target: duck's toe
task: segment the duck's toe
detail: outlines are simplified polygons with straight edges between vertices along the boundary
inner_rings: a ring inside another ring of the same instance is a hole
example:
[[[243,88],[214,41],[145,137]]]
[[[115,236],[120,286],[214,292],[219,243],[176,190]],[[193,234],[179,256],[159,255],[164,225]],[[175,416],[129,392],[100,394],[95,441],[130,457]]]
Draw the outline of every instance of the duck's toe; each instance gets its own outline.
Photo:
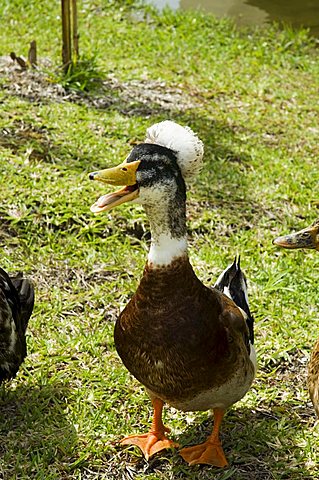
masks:
[[[177,448],[179,445],[174,442],[166,437],[165,434],[158,434],[150,432],[146,434],[137,435],[133,435],[125,438],[121,441],[121,445],[134,445],[140,448],[146,459],[147,459],[159,452],[166,449],[173,448]]]
[[[185,461],[189,463],[189,465],[202,464],[207,464],[212,465],[223,468],[229,464],[226,459],[220,442],[213,443],[209,441],[209,440],[201,444],[184,448],[179,452]]]

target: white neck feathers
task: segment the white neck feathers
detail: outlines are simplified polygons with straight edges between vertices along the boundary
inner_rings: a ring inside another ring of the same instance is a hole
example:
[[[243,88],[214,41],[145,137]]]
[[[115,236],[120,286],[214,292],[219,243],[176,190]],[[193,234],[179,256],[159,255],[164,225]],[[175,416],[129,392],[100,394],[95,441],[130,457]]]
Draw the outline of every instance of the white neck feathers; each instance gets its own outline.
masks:
[[[154,196],[152,202],[144,203],[144,207],[150,221],[152,238],[151,245],[148,257],[148,262],[151,267],[155,267],[168,266],[174,260],[180,257],[187,255],[187,249],[185,205],[177,204],[177,199],[173,199],[174,208],[172,213],[172,203],[169,203],[166,191],[164,198],[167,197],[167,201],[163,203],[163,195],[158,199]],[[163,146],[170,149],[175,153],[177,162],[184,180],[187,181],[196,175],[201,167],[204,150],[203,144],[194,132],[188,127],[184,127],[174,122],[168,120],[155,124],[147,129],[145,143],[151,143]]]
[[[148,262],[149,266],[154,267],[158,267],[167,266],[172,263],[172,261],[187,254],[187,240],[186,236],[179,238],[173,238],[170,234],[162,233],[155,238],[152,237],[151,245],[148,256]]]

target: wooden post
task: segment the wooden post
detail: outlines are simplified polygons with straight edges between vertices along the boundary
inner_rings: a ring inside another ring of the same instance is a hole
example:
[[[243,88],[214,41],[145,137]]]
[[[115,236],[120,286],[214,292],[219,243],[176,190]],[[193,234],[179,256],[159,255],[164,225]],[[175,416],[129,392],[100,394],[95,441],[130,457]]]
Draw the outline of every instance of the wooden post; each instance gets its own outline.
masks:
[[[70,10],[70,0],[61,0],[62,14],[62,59],[64,72],[67,73],[69,67],[72,63],[71,46],[71,33]]]
[[[30,43],[30,47],[28,53],[28,61],[30,67],[35,68],[37,64],[37,48],[36,41],[34,40]]]
[[[77,0],[61,0],[62,18],[62,59],[64,72],[67,73],[70,67],[76,64],[78,59],[79,54],[79,50],[78,41],[79,37],[77,27]],[[71,45],[73,40],[73,46]]]
[[[74,64],[76,64],[78,59],[79,54],[79,50],[78,41],[79,37],[77,29],[77,0],[72,0],[72,22],[73,42],[73,60]]]

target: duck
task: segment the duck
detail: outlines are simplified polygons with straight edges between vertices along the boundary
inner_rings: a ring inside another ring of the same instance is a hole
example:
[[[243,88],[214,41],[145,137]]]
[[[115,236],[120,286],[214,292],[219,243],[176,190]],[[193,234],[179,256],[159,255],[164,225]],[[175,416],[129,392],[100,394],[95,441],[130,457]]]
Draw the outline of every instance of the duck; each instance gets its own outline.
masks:
[[[26,337],[26,329],[34,307],[34,288],[32,284],[28,279],[24,278],[22,273],[9,276],[6,271],[0,268],[0,384],[15,377],[19,369],[27,354]]]
[[[183,447],[179,452],[188,465],[205,464],[223,467],[228,465],[220,439],[220,427],[226,410],[245,396],[254,379],[256,370],[256,358],[248,316],[245,312],[245,304],[240,308],[236,303],[236,289],[244,289],[243,298],[247,299],[243,278],[239,270],[235,281],[232,268],[228,269],[220,276],[215,287],[207,287],[197,276],[189,260],[186,223],[186,189],[200,169],[203,161],[204,147],[202,142],[190,127],[180,125],[170,120],[166,120],[148,127],[144,142],[135,145],[125,160],[117,166],[93,172],[88,176],[92,180],[123,188],[100,196],[91,207],[92,212],[98,214],[109,210],[126,202],[142,204],[150,224],[151,236],[150,246],[145,267],[137,289],[117,319],[114,331],[115,347],[125,367],[146,389],[153,407],[153,419],[149,432],[130,435],[121,440],[121,445],[133,445],[139,447],[146,459],[165,449],[180,446],[168,436],[170,429],[163,424],[162,413],[165,404],[183,412],[212,410],[215,424],[205,443]]]
[[[309,226],[294,233],[275,238],[273,242],[277,246],[289,249],[314,249],[319,251],[319,218]],[[312,403],[317,416],[319,419],[319,338],[318,338],[312,350],[308,366],[307,385]]]

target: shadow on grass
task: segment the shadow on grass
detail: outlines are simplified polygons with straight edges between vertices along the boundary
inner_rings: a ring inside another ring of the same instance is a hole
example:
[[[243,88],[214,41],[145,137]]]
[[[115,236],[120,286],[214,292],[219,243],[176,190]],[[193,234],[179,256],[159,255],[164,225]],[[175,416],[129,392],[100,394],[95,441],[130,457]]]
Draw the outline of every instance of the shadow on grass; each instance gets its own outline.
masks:
[[[157,473],[162,478],[205,480],[211,479],[218,480],[272,480],[277,478],[298,480],[302,478],[306,480],[315,478],[311,474],[305,475],[306,465],[298,462],[300,448],[296,439],[296,431],[309,426],[304,418],[299,418],[295,413],[288,417],[283,405],[279,405],[275,408],[251,410],[244,407],[229,410],[222,424],[221,435],[222,442],[229,465],[226,469],[219,469],[206,465],[189,466],[185,463],[176,450],[163,452],[147,461],[143,458],[138,450],[133,447],[119,449],[117,454],[109,462],[116,462],[124,478],[139,478],[142,473],[148,478],[153,479]],[[187,427],[181,435],[173,437],[181,447],[203,443],[212,430],[213,422],[210,418],[200,423],[196,421]]]
[[[221,139],[226,136],[230,141],[235,135],[235,129],[227,124],[218,123],[212,116],[204,114],[207,109],[207,98],[204,103],[202,94],[187,86],[183,87],[171,86],[163,82],[148,80],[143,80],[127,82],[120,82],[113,78],[104,80],[102,88],[98,91],[93,91],[88,93],[64,90],[61,86],[48,82],[46,76],[38,72],[27,72],[15,74],[15,70],[10,70],[12,77],[8,76],[8,81],[18,86],[22,84],[24,88],[10,89],[10,85],[6,85],[6,93],[14,97],[23,99],[31,104],[69,103],[88,107],[93,110],[115,112],[127,117],[137,117],[143,122],[146,118],[149,124],[169,118],[183,124],[190,125],[198,134],[206,146],[206,163],[211,156],[211,148],[215,149],[214,154],[226,158],[231,162],[241,162],[245,160],[243,154],[241,158],[228,147],[222,146]],[[51,151],[56,152],[56,148],[61,149],[62,145],[55,146],[45,125],[33,125],[29,116],[28,121],[16,119],[11,127],[5,128],[0,134],[0,145],[12,148],[15,152],[26,143],[33,141],[34,145],[33,158],[51,161]],[[78,152],[74,151],[67,160],[68,165],[73,169],[83,168],[79,165]],[[65,159],[59,160],[65,162]]]
[[[49,132],[45,126],[40,126],[34,125],[31,121],[27,122],[22,119],[17,119],[9,126],[0,130],[0,147],[8,149],[14,154],[24,153],[28,153],[28,160],[43,160],[47,162],[51,161],[52,157],[57,156],[59,151],[59,147],[54,145]]]
[[[0,478],[33,478],[35,472],[40,475],[43,470],[48,475],[40,478],[51,478],[49,473],[64,471],[76,456],[77,438],[76,431],[67,418],[65,411],[68,388],[58,383],[34,388],[25,386],[19,386],[15,389],[10,389],[10,385],[0,388]],[[5,477],[1,477],[2,472]]]
[[[238,138],[236,125],[231,125],[216,120],[208,99],[199,91],[188,85],[182,86],[169,85],[165,82],[150,80],[135,80],[128,82],[121,82],[112,77],[104,79],[101,83],[101,89],[88,92],[79,92],[65,89],[60,85],[48,82],[46,74],[31,71],[19,72],[9,63],[4,71],[7,79],[5,89],[6,95],[11,95],[36,105],[58,103],[62,105],[73,104],[86,107],[98,112],[103,111],[133,118],[147,126],[153,123],[169,118],[194,129],[205,144],[205,152],[203,174],[198,177],[197,199],[208,200],[207,210],[216,204],[226,215],[234,211],[234,204],[240,213],[237,218],[244,212],[249,215],[251,209],[254,220],[260,213],[261,207],[255,198],[249,171],[251,169],[252,159]],[[70,173],[88,171],[106,167],[103,159],[96,161],[92,158],[88,158],[89,154],[80,155],[76,145],[63,142],[56,144],[49,128],[44,124],[40,126],[33,121],[29,114],[28,118],[16,118],[11,125],[0,131],[0,145],[10,149],[15,153],[24,153],[28,151],[29,160],[51,162],[66,165]],[[126,134],[122,140],[128,142],[127,151],[132,148]],[[246,205],[237,205],[243,201]]]
[[[273,216],[256,198],[250,174],[252,159],[236,137],[236,129],[214,119],[213,114],[202,107],[184,108],[173,102],[166,105],[160,92],[146,101],[141,92],[144,82],[135,82],[130,88],[130,94],[120,85],[105,87],[105,92],[115,97],[113,102],[108,101],[103,103],[96,101],[101,97],[91,94],[66,96],[63,103],[70,102],[81,105],[86,101],[91,109],[120,113],[126,116],[133,117],[148,125],[165,119],[171,118],[184,125],[190,125],[203,141],[205,146],[203,173],[198,177],[196,187],[191,187],[196,193],[196,205],[190,203],[191,217],[198,219],[198,225],[190,230],[191,234],[209,234],[216,229],[217,224],[221,223],[218,233],[219,237],[224,235],[229,236],[237,230],[250,229],[257,224],[262,215]],[[101,160],[97,162],[92,158],[87,158],[87,154],[81,157],[73,144],[56,144],[49,129],[45,125],[39,126],[33,124],[31,116],[27,121],[16,119],[13,125],[0,132],[0,145],[10,148],[14,154],[29,151],[29,159],[36,161],[42,160],[49,163],[64,164],[70,174],[106,167],[105,162]],[[63,225],[59,221],[57,229],[62,228],[66,229],[73,228],[75,234],[82,230],[86,217],[78,224],[77,219],[69,219],[72,225]],[[139,238],[143,226],[141,221],[133,232],[125,232],[130,236]],[[208,212],[210,217],[203,219],[203,212]],[[50,102],[47,97],[40,102]],[[127,152],[133,147],[127,144]],[[33,210],[36,215],[38,206]],[[191,200],[192,192],[187,196]],[[34,101],[31,94],[29,101]],[[218,223],[213,219],[218,218]],[[197,208],[200,202],[201,208]],[[61,213],[57,211],[57,216]]]

